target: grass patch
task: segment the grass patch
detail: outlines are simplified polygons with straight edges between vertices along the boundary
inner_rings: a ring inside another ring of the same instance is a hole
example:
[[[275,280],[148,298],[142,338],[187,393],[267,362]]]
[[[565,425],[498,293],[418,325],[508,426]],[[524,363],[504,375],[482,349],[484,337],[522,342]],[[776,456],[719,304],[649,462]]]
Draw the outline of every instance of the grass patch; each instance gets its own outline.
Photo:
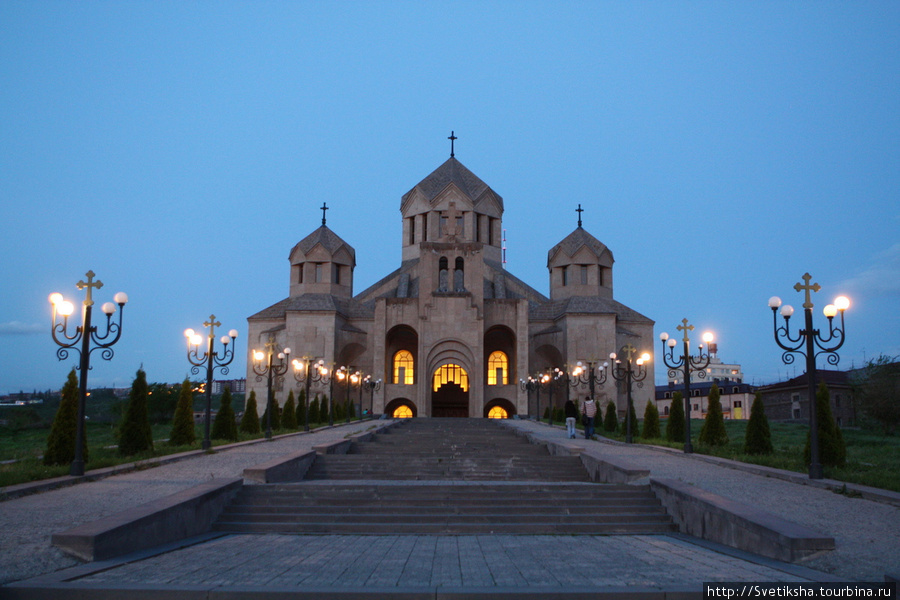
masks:
[[[900,492],[900,436],[886,436],[878,432],[845,428],[842,431],[847,449],[847,464],[840,468],[825,467],[824,472],[826,478]],[[743,462],[803,473],[809,473],[803,461],[803,452],[809,427],[802,424],[769,422],[774,453],[770,455],[749,455],[742,453],[748,420],[726,420],[725,425],[730,441],[726,446],[712,448],[700,445],[697,441],[703,420],[691,420],[692,445],[695,453],[717,456]],[[633,435],[634,442],[683,449],[683,442],[672,443],[662,439],[646,440]],[[610,435],[601,428],[596,433],[624,442],[624,433]],[[664,419],[661,428],[665,431]]]
[[[47,466],[43,464],[42,459],[50,429],[43,428],[15,430],[0,427],[0,462],[15,461],[0,465],[0,487],[69,475],[69,465]],[[201,449],[205,426],[201,423],[195,425],[196,440],[193,445],[171,446],[166,441],[171,431],[171,423],[152,425],[154,450],[131,456],[121,456],[115,446],[117,442],[117,428],[108,424],[87,422],[86,433],[89,449],[89,462],[85,465],[86,470],[91,470],[144,461],[164,456]],[[255,435],[240,433],[240,441],[265,438],[265,430]],[[212,453],[215,447],[232,443],[232,441],[212,439]],[[324,423],[310,423],[311,429],[328,424]],[[274,434],[290,433],[286,430],[274,430]],[[147,464],[145,468],[150,468],[155,465]]]

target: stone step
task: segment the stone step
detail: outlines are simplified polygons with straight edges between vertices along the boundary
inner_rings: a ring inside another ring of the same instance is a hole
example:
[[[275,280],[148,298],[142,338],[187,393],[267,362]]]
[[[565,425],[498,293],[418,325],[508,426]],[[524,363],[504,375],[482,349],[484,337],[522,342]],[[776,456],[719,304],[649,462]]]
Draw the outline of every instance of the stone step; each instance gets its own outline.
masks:
[[[539,535],[630,535],[667,533],[676,531],[674,524],[654,523],[588,523],[579,521],[578,523],[548,523],[537,521],[529,523],[425,523],[402,524],[384,522],[367,524],[314,522],[285,524],[277,523],[225,523],[217,522],[213,529],[220,532],[261,534],[266,533],[289,534],[344,534],[367,535],[474,535],[478,534]]]

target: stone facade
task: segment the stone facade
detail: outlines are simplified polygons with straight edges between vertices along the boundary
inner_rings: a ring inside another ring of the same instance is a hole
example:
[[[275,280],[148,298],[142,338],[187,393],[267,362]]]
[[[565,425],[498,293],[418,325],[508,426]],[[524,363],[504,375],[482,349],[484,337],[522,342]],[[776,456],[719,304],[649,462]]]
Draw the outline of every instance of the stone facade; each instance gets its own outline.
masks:
[[[248,349],[260,349],[271,339],[277,348],[291,347],[293,359],[323,361],[330,374],[341,365],[381,382],[376,390],[365,390],[363,407],[377,413],[392,413],[404,407],[417,416],[454,416],[485,417],[490,412],[506,416],[535,414],[536,400],[521,383],[530,376],[554,368],[572,370],[578,360],[600,362],[629,343],[641,352],[651,350],[654,321],[613,300],[612,251],[579,226],[547,253],[551,292],[549,299],[504,269],[502,262],[502,198],[452,156],[401,198],[402,254],[400,268],[353,296],[354,249],[324,224],[291,249],[289,297],[249,317]],[[624,414],[625,393],[611,378],[596,391],[602,406],[611,398]],[[266,380],[257,381],[251,360],[247,376],[248,390],[256,390],[260,413],[265,407]],[[561,380],[554,391],[555,406],[561,406],[567,393],[584,398],[586,387],[565,386]],[[289,372],[283,383],[275,383],[275,397],[282,406],[290,389],[302,388]],[[634,406],[644,406],[653,396],[652,386],[633,387]],[[328,386],[321,382],[312,385],[312,393],[327,393]],[[338,383],[337,400],[345,398],[346,390]],[[356,399],[360,392],[354,387],[349,396]],[[547,390],[542,392],[542,406],[546,406]],[[652,361],[648,380],[653,381]]]
[[[759,391],[765,408],[767,418],[771,421],[783,421],[796,420],[808,422],[810,417],[810,404],[808,394],[808,382],[806,373],[786,381],[760,387]],[[828,388],[832,413],[838,426],[851,426],[856,424],[856,415],[852,400],[852,386],[847,372],[819,369],[817,373],[817,382],[824,381]]]

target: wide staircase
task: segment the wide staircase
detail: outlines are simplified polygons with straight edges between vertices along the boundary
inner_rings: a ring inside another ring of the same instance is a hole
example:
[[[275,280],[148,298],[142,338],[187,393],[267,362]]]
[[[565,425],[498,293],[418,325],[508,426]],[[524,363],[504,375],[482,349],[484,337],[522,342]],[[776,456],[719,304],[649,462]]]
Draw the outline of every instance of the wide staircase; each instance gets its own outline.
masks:
[[[215,525],[215,530],[239,533],[356,534],[620,534],[674,532],[674,524],[648,486],[592,484],[578,457],[551,456],[544,446],[535,445],[488,420],[458,419],[412,419],[365,443],[354,444],[347,455],[319,455],[302,483],[245,486],[234,502],[227,507]]]

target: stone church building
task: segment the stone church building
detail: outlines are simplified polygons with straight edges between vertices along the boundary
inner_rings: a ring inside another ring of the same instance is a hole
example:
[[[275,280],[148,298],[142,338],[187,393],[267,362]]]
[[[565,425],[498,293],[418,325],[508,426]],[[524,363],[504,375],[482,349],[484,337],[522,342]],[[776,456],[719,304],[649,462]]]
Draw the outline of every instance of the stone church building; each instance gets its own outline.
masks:
[[[549,249],[547,263],[550,280],[549,298],[503,268],[501,242],[504,205],[502,197],[452,156],[400,198],[402,259],[398,268],[361,292],[354,294],[355,249],[323,222],[289,251],[289,296],[249,317],[248,349],[263,349],[267,341],[274,340],[277,351],[289,346],[292,359],[322,360],[329,371],[325,382],[312,383],[311,394],[328,394],[327,378],[341,365],[381,382],[374,389],[351,387],[350,398],[375,414],[446,417],[535,416],[538,392],[525,389],[524,380],[549,370],[572,371],[577,362],[601,364],[628,343],[641,352],[653,349],[653,321],[613,299],[613,252],[580,226]],[[588,386],[563,376],[540,390],[541,413],[546,407],[552,384],[554,405],[561,407],[567,394],[583,399]],[[626,392],[611,376],[595,390],[602,407],[611,399],[624,416]],[[645,386],[632,388],[635,408],[639,415],[654,393],[652,361]],[[302,390],[291,370],[274,386],[276,399],[283,407],[290,389]],[[248,361],[247,388],[256,391],[260,413],[265,407],[267,380],[258,381]],[[334,395],[339,403],[346,397],[344,382],[336,383]]]

